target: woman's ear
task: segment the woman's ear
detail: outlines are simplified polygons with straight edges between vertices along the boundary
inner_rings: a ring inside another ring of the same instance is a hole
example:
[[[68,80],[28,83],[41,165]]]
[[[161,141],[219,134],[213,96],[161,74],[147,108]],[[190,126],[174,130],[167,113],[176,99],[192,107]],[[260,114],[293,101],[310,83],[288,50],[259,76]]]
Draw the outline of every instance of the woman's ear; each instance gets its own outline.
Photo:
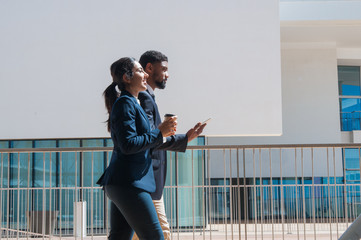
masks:
[[[129,84],[131,81],[127,74],[123,74],[123,80],[124,82]]]

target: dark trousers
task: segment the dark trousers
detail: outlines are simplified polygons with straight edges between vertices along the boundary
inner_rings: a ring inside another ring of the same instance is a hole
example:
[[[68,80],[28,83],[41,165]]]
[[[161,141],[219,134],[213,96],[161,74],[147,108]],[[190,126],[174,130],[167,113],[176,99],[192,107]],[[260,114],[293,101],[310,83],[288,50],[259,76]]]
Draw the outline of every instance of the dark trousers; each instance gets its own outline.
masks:
[[[129,186],[123,186],[107,185],[104,186],[105,192],[111,201],[110,224],[110,233],[108,239],[113,240],[131,240],[135,230],[140,240],[164,240],[163,234],[152,199],[149,193],[143,190]]]

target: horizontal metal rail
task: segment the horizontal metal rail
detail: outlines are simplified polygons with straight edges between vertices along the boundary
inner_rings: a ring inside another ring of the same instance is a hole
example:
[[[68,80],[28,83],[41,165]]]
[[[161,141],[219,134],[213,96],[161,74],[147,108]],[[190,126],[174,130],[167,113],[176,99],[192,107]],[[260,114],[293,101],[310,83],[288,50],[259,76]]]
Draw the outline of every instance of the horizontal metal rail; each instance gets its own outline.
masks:
[[[307,148],[361,148],[361,144],[352,143],[348,144],[282,144],[260,145],[210,145],[188,146],[186,150],[221,150],[226,149],[224,150],[231,149],[277,149],[281,148],[284,149]],[[112,151],[114,147],[73,147],[75,148],[68,147],[62,148],[10,148],[0,149],[0,153],[20,153],[53,152],[95,152]]]

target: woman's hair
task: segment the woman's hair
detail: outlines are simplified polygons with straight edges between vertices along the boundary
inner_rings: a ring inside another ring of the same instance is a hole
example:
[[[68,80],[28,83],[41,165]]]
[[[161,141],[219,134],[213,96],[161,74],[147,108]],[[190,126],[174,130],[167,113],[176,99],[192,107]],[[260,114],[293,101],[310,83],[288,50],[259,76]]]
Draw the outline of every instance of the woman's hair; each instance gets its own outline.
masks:
[[[133,75],[133,69],[135,61],[135,59],[130,57],[125,57],[116,61],[110,66],[110,70],[113,81],[105,90],[103,94],[105,101],[105,105],[109,115],[107,122],[107,126],[109,133],[110,131],[110,114],[114,103],[119,95],[116,89],[117,86],[120,91],[126,90],[125,89],[127,84],[123,82],[123,77],[124,73],[130,79]]]

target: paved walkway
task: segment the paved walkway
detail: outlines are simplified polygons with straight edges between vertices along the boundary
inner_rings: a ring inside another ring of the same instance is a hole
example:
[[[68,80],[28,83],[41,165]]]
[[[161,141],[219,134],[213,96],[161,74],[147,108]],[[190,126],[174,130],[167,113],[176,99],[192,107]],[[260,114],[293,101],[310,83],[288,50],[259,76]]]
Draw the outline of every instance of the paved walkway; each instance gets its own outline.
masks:
[[[247,225],[247,237],[245,234],[245,225],[241,224],[241,234],[239,237],[239,225],[211,224],[213,225],[208,225],[207,229],[195,229],[194,233],[192,229],[180,229],[180,232],[174,231],[172,233],[172,240],[242,240],[310,240],[337,240],[342,234],[347,227],[340,224],[315,224],[299,224],[297,229],[297,224],[283,224],[285,225],[276,224],[272,225],[268,224],[264,224],[263,226],[251,224]],[[46,236],[30,234],[27,232],[19,231],[19,238],[16,237],[17,232],[13,230],[10,230],[11,235],[7,236],[2,230],[1,239],[13,240],[18,239],[39,239],[68,240],[72,239],[83,240],[105,240],[108,238],[104,235],[100,236],[88,236],[82,237],[62,236],[61,238],[58,236]],[[306,235],[304,235],[304,229],[306,229]],[[263,233],[260,231],[262,226]],[[331,227],[332,232],[329,231]],[[316,233],[314,230],[316,227]],[[286,232],[283,235],[282,232]]]
[[[283,236],[279,234],[275,234],[273,239],[271,235],[264,235],[263,237],[260,235],[256,237],[255,235],[248,235],[247,238],[243,235],[239,238],[238,235],[231,236],[231,235],[226,236],[224,235],[212,234],[212,236],[208,235],[204,236],[199,234],[192,235],[182,233],[181,234],[173,235],[172,240],[211,240],[226,240],[224,239],[233,240],[239,240],[237,239],[243,240],[247,239],[248,240],[262,240],[260,239],[267,240],[305,240],[303,239],[309,240],[313,239],[322,240],[328,240],[333,239],[338,240],[337,235],[330,236],[329,234],[318,234],[315,239],[313,235],[308,235],[305,237],[302,235],[298,237],[297,235],[289,234]],[[63,237],[61,238],[52,236],[54,237],[48,238],[43,238],[45,239],[60,240],[60,239],[65,240],[81,239],[84,240],[107,240],[106,236],[99,236],[89,237],[89,236],[81,238],[80,237],[74,238],[76,237]],[[41,237],[39,238],[28,238],[24,237],[24,238],[17,238],[21,240],[26,239],[34,240],[32,239],[44,239]],[[7,238],[3,236],[1,239],[15,240],[16,238]]]

